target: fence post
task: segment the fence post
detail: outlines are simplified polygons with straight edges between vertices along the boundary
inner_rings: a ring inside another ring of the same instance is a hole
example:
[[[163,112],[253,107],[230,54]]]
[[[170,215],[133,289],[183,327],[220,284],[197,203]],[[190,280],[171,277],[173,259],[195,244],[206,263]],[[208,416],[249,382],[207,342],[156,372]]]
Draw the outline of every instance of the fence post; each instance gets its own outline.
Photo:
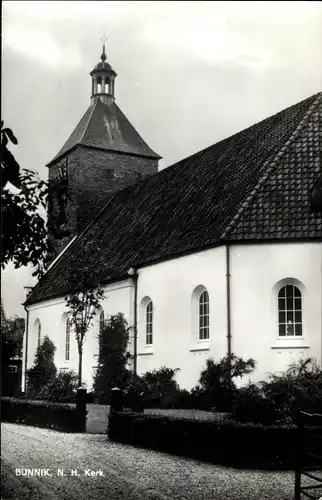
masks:
[[[79,424],[80,428],[80,432],[86,432],[86,418],[87,412],[86,407],[87,393],[86,389],[82,388],[78,388],[77,390],[76,397],[76,407]]]
[[[138,413],[144,413],[144,394],[142,391],[141,393],[136,395],[134,400],[133,411],[137,412]]]
[[[297,430],[296,434],[295,453],[295,493],[294,500],[301,500],[301,480],[302,458],[303,434],[303,421],[300,409],[297,412],[296,418]]]
[[[120,388],[116,387],[114,387],[111,391],[111,396],[110,413],[113,413],[122,411],[123,407],[123,392]]]

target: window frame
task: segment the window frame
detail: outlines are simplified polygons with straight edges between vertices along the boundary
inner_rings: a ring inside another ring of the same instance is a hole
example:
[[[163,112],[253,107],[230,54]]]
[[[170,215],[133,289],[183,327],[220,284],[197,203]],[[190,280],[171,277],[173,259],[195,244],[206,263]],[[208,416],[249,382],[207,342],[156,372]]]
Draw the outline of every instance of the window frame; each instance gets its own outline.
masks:
[[[278,339],[286,339],[303,338],[304,333],[303,332],[303,293],[300,286],[296,283],[287,281],[279,286],[277,296],[277,333]],[[288,324],[292,325],[292,328],[294,333],[288,334],[287,331]],[[300,325],[301,333],[296,333],[296,325]],[[289,287],[292,287],[292,295],[287,295]],[[300,313],[300,321],[296,321],[296,313]],[[285,305],[283,310],[280,305],[280,301],[284,301]],[[284,325],[285,334],[281,334],[281,326]],[[297,308],[296,303],[297,300],[300,300],[300,308]],[[291,299],[292,303],[292,307],[289,307],[288,303]],[[281,321],[281,316],[284,312],[284,321]],[[288,320],[289,315],[291,315],[293,319],[292,320]],[[281,297],[281,291],[282,293],[285,289],[284,295]]]
[[[198,300],[198,326],[197,324],[198,332],[198,342],[209,342],[210,338],[210,304],[209,293],[207,289],[203,289],[199,295]],[[205,295],[207,299],[206,301],[202,301],[202,299]],[[207,332],[207,337],[203,332]],[[205,322],[205,318],[208,320]],[[205,310],[205,305],[206,307],[206,313]]]
[[[70,351],[71,337],[70,333],[71,329],[70,319],[67,315],[65,326],[65,361],[66,363],[70,362]]]
[[[146,305],[145,308],[145,344],[148,348],[149,347],[153,346],[153,328],[154,314],[154,310],[153,301],[150,299]],[[148,340],[149,339],[152,341],[148,342]]]
[[[38,350],[41,344],[41,323],[39,319],[37,318],[34,324],[36,329],[37,337],[37,348]]]

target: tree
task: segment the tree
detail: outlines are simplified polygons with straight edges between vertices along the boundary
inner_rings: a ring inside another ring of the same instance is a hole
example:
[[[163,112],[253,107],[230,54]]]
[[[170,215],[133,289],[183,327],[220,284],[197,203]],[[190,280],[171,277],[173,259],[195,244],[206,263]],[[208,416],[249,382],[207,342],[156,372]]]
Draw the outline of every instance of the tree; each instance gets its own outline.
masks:
[[[35,172],[27,169],[20,171],[20,167],[8,147],[10,142],[14,145],[19,144],[11,129],[3,127],[3,122],[1,122],[1,190],[2,206],[1,210],[2,220],[1,236],[2,254],[2,265],[3,269],[11,260],[16,268],[30,264],[35,268],[33,275],[40,277],[45,271],[49,251],[46,222],[39,212],[41,207],[46,208],[48,191],[47,183],[39,179]]]
[[[41,344],[37,349],[33,367],[27,371],[27,378],[28,382],[27,387],[27,395],[37,398],[42,388],[55,379],[57,371],[54,361],[54,356],[56,349],[54,343],[50,340],[48,336],[45,336]]]
[[[4,366],[10,365],[10,360],[17,357],[22,357],[22,351],[24,330],[25,322],[23,318],[12,318],[6,319],[5,324],[1,329],[1,338],[2,358],[2,362]]]
[[[83,346],[86,338],[86,334],[93,322],[93,319],[100,305],[100,301],[105,297],[103,286],[101,284],[101,277],[104,267],[101,268],[99,262],[95,262],[95,270],[89,266],[89,261],[91,250],[88,242],[84,238],[78,258],[81,266],[70,270],[68,285],[70,291],[65,298],[71,329],[74,333],[76,338],[79,358],[78,371],[78,386],[82,387],[82,374]]]
[[[131,358],[131,354],[127,351],[129,339],[129,330],[127,322],[121,312],[116,315],[112,315],[104,324],[99,336],[99,365],[94,380],[94,392],[100,399],[108,397],[111,389],[114,387],[124,388],[126,383],[130,376],[130,372],[127,369],[128,362]]]

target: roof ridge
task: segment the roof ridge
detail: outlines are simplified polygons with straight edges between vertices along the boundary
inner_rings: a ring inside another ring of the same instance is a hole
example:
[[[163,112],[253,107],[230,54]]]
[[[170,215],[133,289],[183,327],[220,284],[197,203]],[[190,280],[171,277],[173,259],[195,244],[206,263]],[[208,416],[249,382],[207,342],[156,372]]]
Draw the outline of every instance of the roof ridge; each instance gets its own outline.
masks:
[[[256,195],[261,186],[265,183],[269,176],[273,171],[283,155],[284,155],[288,147],[290,146],[300,133],[310,117],[315,108],[319,103],[322,99],[322,92],[317,94],[316,98],[307,111],[302,119],[289,138],[281,148],[272,160],[268,160],[267,164],[263,164],[263,170],[267,169],[266,170],[257,183],[254,188],[251,192],[241,204],[238,209],[235,215],[220,237],[221,240],[225,239],[231,232],[249,205]]]
[[[92,105],[92,109],[89,116],[86,126],[85,125],[84,130],[82,134],[82,135],[75,145],[75,146],[80,145],[83,140],[88,127],[93,116],[94,111],[97,106],[98,106],[98,101],[99,103],[100,99],[97,99],[95,103]]]
[[[209,145],[200,150],[193,153],[186,157],[182,158],[174,163],[163,169],[164,170],[171,168],[187,160],[191,160],[195,156],[205,153],[209,150],[215,146],[221,145],[227,141],[237,137],[241,134],[245,133],[266,121],[267,121],[281,114],[314,97],[317,99],[322,95],[322,92],[318,92],[318,93],[310,95],[310,96],[275,113],[257,121],[243,129],[241,129],[229,136],[224,137],[217,142]]]

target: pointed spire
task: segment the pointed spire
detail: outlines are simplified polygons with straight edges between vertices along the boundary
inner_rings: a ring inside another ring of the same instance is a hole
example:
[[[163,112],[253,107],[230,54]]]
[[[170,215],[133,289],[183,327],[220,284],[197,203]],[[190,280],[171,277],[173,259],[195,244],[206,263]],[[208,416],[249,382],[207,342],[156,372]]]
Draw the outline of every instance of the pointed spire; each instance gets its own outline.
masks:
[[[101,38],[102,44],[102,49],[101,60],[95,67],[90,74],[92,78],[92,90],[91,99],[92,105],[99,99],[106,104],[110,104],[114,102],[115,96],[114,98],[115,81],[116,73],[108,62],[105,50],[105,44],[107,39],[105,36]]]

